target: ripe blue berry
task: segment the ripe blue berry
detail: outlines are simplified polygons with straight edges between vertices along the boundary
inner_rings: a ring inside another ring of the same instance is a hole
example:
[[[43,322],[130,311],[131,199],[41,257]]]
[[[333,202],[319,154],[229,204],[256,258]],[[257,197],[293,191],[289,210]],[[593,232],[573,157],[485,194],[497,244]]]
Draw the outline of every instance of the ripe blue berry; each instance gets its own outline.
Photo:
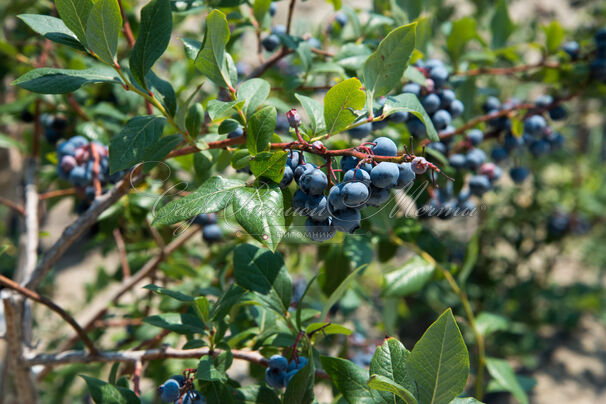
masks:
[[[505,148],[506,149],[510,151],[520,147],[524,144],[524,139],[521,137],[513,136],[515,135],[509,133],[505,136],[504,140],[504,144]]]
[[[319,195],[323,193],[328,183],[328,180],[325,174],[319,168],[314,168],[313,171],[307,173],[302,175],[299,181],[299,183],[301,190],[311,195]]]
[[[286,374],[285,379],[285,385],[287,386],[290,381],[298,371],[299,370],[295,370],[297,369],[290,371]]]
[[[472,129],[467,133],[466,137],[469,142],[474,146],[476,146],[482,142],[483,138],[483,133],[481,130],[477,129]]]
[[[244,132],[242,128],[240,127],[239,127],[234,130],[228,133],[227,138],[234,138],[239,137],[244,135]]]
[[[404,123],[408,119],[409,115],[407,111],[399,111],[392,114],[388,116],[389,121],[393,122],[394,123]]]
[[[330,190],[328,195],[329,209],[330,213],[333,214],[337,211],[347,209],[343,201],[343,196],[341,192],[343,187],[344,187],[345,183],[340,183],[333,186]]]
[[[262,46],[269,52],[273,52],[280,44],[280,39],[277,35],[273,34],[271,34],[263,39],[261,42]]]
[[[416,175],[415,174],[411,167],[411,163],[402,163],[398,165],[399,175],[396,184],[393,188],[400,189],[408,185],[415,180]]]
[[[300,210],[305,209],[306,207],[307,200],[308,200],[310,196],[302,191],[303,190],[298,189],[294,194],[292,200],[292,204],[293,208]]]
[[[427,60],[425,63],[425,67],[427,70],[431,70],[437,67],[444,67],[444,62],[443,62],[439,59],[432,58],[432,59]]]
[[[396,184],[399,176],[399,170],[397,164],[389,162],[382,162],[372,168],[370,175],[372,184],[377,187],[382,188],[390,187]]]
[[[209,224],[211,225],[204,226],[202,230],[202,235],[204,240],[209,243],[217,242],[222,240],[222,232],[220,226],[217,224]]]
[[[446,128],[451,123],[452,119],[452,118],[449,112],[445,110],[437,110],[432,117],[432,122],[433,122],[436,129],[440,130]]]
[[[468,152],[466,156],[466,167],[472,170],[476,170],[486,159],[486,154],[480,149],[475,148]]]
[[[280,181],[279,186],[281,188],[285,188],[289,186],[292,181],[294,177],[294,175],[293,171],[289,165],[286,165],[285,168],[282,180]]]
[[[167,380],[158,388],[158,392],[160,393],[160,397],[162,401],[167,402],[173,402],[179,398],[180,394],[180,383],[176,380],[171,378]]]
[[[299,183],[301,177],[305,174],[309,173],[314,170],[317,166],[311,163],[306,163],[302,164],[297,167],[296,168],[294,172],[294,178],[297,183]]]
[[[529,170],[525,167],[521,167],[517,166],[519,167],[514,167],[510,169],[509,173],[512,180],[516,183],[521,183],[525,181],[529,174]]]
[[[369,189],[367,185],[361,182],[347,182],[342,189],[343,201],[346,207],[357,208],[363,205],[367,200],[369,196]]]
[[[437,66],[433,68],[431,68],[430,73],[430,77],[433,81],[437,87],[441,87],[445,84],[447,83],[449,76],[448,70],[442,65],[443,66]]]
[[[402,91],[404,93],[410,93],[415,95],[419,97],[421,93],[421,85],[417,83],[411,82],[403,86]]]
[[[441,103],[441,99],[440,98],[437,94],[433,93],[431,93],[424,97],[422,101],[423,106],[428,114],[432,114],[437,111],[440,107]]]
[[[488,177],[484,175],[475,175],[470,178],[469,183],[470,192],[474,195],[481,196],[492,188],[492,185]]]
[[[545,119],[540,115],[533,115],[524,121],[524,132],[532,136],[538,136],[543,134],[543,131],[547,125]]]
[[[330,214],[328,207],[328,202],[327,198],[323,195],[318,195],[316,196],[310,196],[307,200],[305,205],[306,213],[312,219],[316,221],[321,221],[325,220],[329,218]]]
[[[290,361],[288,365],[287,371],[289,372],[293,370],[299,370],[306,366],[308,362],[308,360],[305,356],[301,356],[294,360]]]
[[[286,372],[275,369],[267,368],[265,372],[265,382],[271,387],[275,389],[282,389],[284,386],[284,380]]]
[[[574,60],[578,58],[580,50],[580,47],[577,41],[570,41],[565,43],[562,47],[565,53],[566,52],[570,57],[570,58]]]
[[[378,207],[384,204],[389,200],[391,193],[391,187],[385,188],[379,188],[372,185],[370,187],[370,196],[366,204],[373,206]]]
[[[492,96],[489,96],[484,102],[483,107],[484,113],[488,113],[499,110],[501,108],[501,104],[500,100],[496,97]]]
[[[216,224],[217,220],[216,215],[211,213],[212,214],[200,214],[194,217],[195,218],[191,221],[195,224],[202,226],[206,226],[212,224]]]
[[[341,211],[333,212],[333,224],[337,230],[347,233],[352,233],[360,227],[361,215],[359,210],[349,208]]]
[[[462,169],[466,167],[466,157],[462,154],[458,153],[450,156],[448,161],[451,166],[456,169]]]
[[[562,120],[566,118],[568,113],[565,107],[561,105],[551,108],[548,112],[551,119],[555,121]]]
[[[370,175],[364,170],[360,168],[361,169],[355,169],[355,168],[346,172],[343,178],[344,183],[345,182],[360,181],[369,184],[371,180]]]
[[[462,115],[464,111],[464,104],[459,100],[454,100],[450,106],[449,110],[451,115],[453,119],[458,117]]]
[[[343,172],[346,172],[355,168],[357,165],[359,161],[356,157],[350,156],[343,156],[340,162],[340,166]]]
[[[270,5],[269,10],[270,16],[274,16],[277,10],[277,7],[275,3],[273,1]]]
[[[338,12],[335,17],[336,22],[342,27],[346,25],[348,21],[348,18],[346,14],[342,12]]]
[[[87,173],[85,167],[81,166],[75,166],[70,172],[68,176],[68,180],[73,184],[76,186],[82,186],[86,185],[87,181]]]
[[[204,396],[199,392],[195,390],[191,391],[189,391],[185,393],[182,399],[181,404],[206,404],[206,400]]]
[[[298,151],[292,151],[288,153],[288,155],[286,165],[288,165],[294,173],[294,172],[299,165],[301,161],[301,153]]]
[[[375,145],[371,148],[374,154],[378,156],[397,156],[397,147],[395,143],[389,138],[385,137],[380,137],[373,140]]]
[[[442,154],[447,154],[448,150],[448,148],[445,143],[441,142],[435,142],[428,145],[427,144],[427,148],[435,150],[441,153]]]
[[[355,138],[359,139],[363,138],[367,136],[371,133],[372,129],[372,123],[369,122],[362,125],[353,128],[348,130],[349,135]]]
[[[328,218],[322,221],[318,221],[308,218],[305,223],[306,236],[314,241],[321,242],[326,241],[334,237],[336,233],[336,228],[332,224],[332,218]]]
[[[529,150],[533,156],[538,157],[546,154],[550,152],[551,148],[550,144],[547,140],[541,139],[532,142],[529,146]]]
[[[277,369],[283,371],[287,369],[288,364],[288,360],[284,357],[281,355],[274,355],[269,358],[268,364],[270,369]]]
[[[407,122],[406,121],[407,128],[413,137],[422,137],[426,134],[426,129],[424,124],[420,119],[415,116],[411,116]]]
[[[311,48],[320,49],[322,48],[321,42],[318,39],[314,37],[310,37],[307,41],[307,42]]]
[[[451,103],[456,100],[456,96],[453,90],[447,89],[443,89],[439,94],[441,101],[440,107],[445,109],[449,107],[450,107]]]
[[[548,95],[542,95],[535,100],[535,105],[539,108],[545,108],[552,104],[554,100],[552,96]]]

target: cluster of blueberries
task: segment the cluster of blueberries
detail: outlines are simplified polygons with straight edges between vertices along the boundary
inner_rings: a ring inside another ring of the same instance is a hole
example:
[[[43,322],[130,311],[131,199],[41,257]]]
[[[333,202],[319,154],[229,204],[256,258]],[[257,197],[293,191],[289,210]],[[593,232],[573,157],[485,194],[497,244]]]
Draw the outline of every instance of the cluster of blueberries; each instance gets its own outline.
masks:
[[[64,117],[47,114],[41,114],[39,120],[44,129],[45,138],[49,144],[55,144],[64,134],[68,126],[68,121]]]
[[[595,34],[594,38],[596,45],[596,50],[595,57],[590,65],[590,70],[592,77],[602,82],[606,82],[606,28],[602,28]]]
[[[360,210],[369,205],[378,207],[389,200],[391,189],[401,189],[412,183],[416,174],[423,174],[427,169],[429,163],[422,157],[417,157],[411,162],[402,163],[382,162],[375,164],[361,160],[352,156],[341,157],[340,165],[342,173],[342,180],[331,187],[326,196],[325,191],[328,185],[328,178],[322,170],[314,164],[305,162],[301,153],[297,151],[291,151],[288,157],[283,178],[279,186],[285,188],[294,180],[300,188],[293,194],[292,205],[296,214],[308,216],[305,226],[307,237],[315,241],[325,241],[332,238],[339,231],[351,234],[360,227],[361,215]],[[370,149],[375,156],[388,156],[393,157],[397,155],[397,145],[388,137],[379,137],[374,140]]]
[[[217,222],[217,218],[216,214],[210,213],[212,214],[199,214],[193,218],[192,223],[201,226],[202,230],[202,239],[208,243],[213,243],[221,241],[223,237],[222,231],[220,227]]]
[[[178,404],[206,404],[206,398],[201,393],[196,390],[191,389],[187,389],[185,376],[179,375],[174,375],[163,383],[157,390],[160,395],[161,400],[164,402]]]
[[[275,389],[281,389],[286,387],[290,381],[299,370],[306,366],[308,361],[306,357],[299,357],[294,359],[289,362],[286,358],[280,355],[273,355],[268,362],[268,367],[265,373],[265,382],[271,387]]]
[[[57,170],[59,177],[70,182],[76,189],[83,189],[87,200],[93,201],[95,197],[95,188],[93,184],[93,180],[95,175],[95,164],[93,147],[99,158],[97,175],[101,185],[118,182],[125,173],[123,172],[118,172],[112,175],[109,174],[109,156],[107,146],[97,141],[90,142],[82,136],[75,136],[59,144],[57,149],[58,165]]]

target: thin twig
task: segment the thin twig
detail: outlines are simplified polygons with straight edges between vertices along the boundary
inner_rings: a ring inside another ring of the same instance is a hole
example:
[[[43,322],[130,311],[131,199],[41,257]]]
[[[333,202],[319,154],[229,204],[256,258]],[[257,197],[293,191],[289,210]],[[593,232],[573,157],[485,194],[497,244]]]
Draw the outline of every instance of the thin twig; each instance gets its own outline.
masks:
[[[290,35],[291,32],[292,20],[296,0],[290,0],[288,11],[287,21],[286,30],[287,35]]]
[[[76,189],[74,188],[69,188],[67,189],[63,189],[51,191],[39,194],[39,199],[42,200],[63,196],[74,195],[76,194]]]
[[[124,279],[129,278],[131,274],[130,268],[127,255],[125,243],[119,228],[117,226],[113,231],[113,236],[119,253],[121,264],[123,276]]]
[[[0,204],[4,205],[14,210],[22,216],[26,215],[25,214],[25,210],[24,207],[15,202],[1,196],[0,197]]]
[[[55,303],[50,299],[35,292],[19,285],[19,284],[0,274],[0,283],[24,296],[40,303],[46,306],[50,309],[55,312],[74,329],[82,341],[87,347],[90,353],[94,355],[98,352],[92,341],[71,315]]]
[[[123,31],[126,39],[130,48],[134,47],[135,43],[135,40],[127,17],[121,0],[118,0],[118,2],[123,22]]]

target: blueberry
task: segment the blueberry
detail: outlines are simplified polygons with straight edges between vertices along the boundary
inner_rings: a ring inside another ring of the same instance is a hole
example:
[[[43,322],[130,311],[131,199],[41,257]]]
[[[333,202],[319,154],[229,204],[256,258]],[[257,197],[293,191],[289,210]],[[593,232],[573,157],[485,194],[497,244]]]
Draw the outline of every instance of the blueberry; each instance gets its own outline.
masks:
[[[563,235],[567,230],[569,226],[570,221],[568,216],[564,214],[560,213],[556,213],[549,218],[547,224],[547,229],[549,234],[553,237],[559,237]]]
[[[451,166],[456,169],[462,169],[466,167],[466,157],[462,154],[458,153],[450,156],[448,161]]]
[[[356,157],[350,156],[343,156],[340,161],[340,165],[342,172],[346,172],[355,168],[357,165],[359,161]]]
[[[321,221],[312,220],[312,218],[308,218],[305,223],[306,236],[314,241],[321,242],[326,241],[334,237],[336,233],[336,228],[332,224],[332,220],[330,217],[326,219]],[[295,372],[298,370],[292,370]]]
[[[437,87],[441,87],[445,84],[447,83],[449,76],[448,70],[442,65],[443,66],[437,66],[433,68],[431,68],[430,73],[430,77],[433,81]]]
[[[308,39],[307,42],[311,48],[320,49],[322,48],[322,44],[321,43],[317,38],[313,37],[312,37]]]
[[[69,140],[75,148],[83,147],[89,144],[88,140],[84,137],[79,135],[71,138]]]
[[[541,139],[534,141],[529,145],[529,150],[533,156],[537,157],[540,156],[544,155],[550,152],[551,148],[550,144],[547,140]]]
[[[288,364],[288,360],[284,357],[281,355],[274,355],[269,358],[268,363],[270,369],[276,369],[281,371],[285,371],[287,368]]]
[[[240,137],[244,135],[244,132],[242,128],[240,127],[239,127],[234,130],[228,133],[227,138],[233,138]]]
[[[62,133],[59,131],[50,126],[46,126],[45,129],[45,133],[44,131],[46,141],[51,144],[55,144],[61,137]]]
[[[328,183],[328,180],[324,172],[317,168],[314,168],[313,171],[309,171],[300,178],[299,183],[301,190],[309,194],[314,195],[319,195],[323,193]]]
[[[414,173],[418,175],[422,174],[426,172],[428,167],[428,163],[424,157],[415,157],[411,163],[411,167]]]
[[[194,391],[189,391],[185,393],[182,399],[181,404],[206,404],[206,400],[204,396],[196,390],[192,390]]]
[[[537,108],[545,108],[552,104],[554,100],[552,96],[548,95],[542,95],[535,100],[535,104]]]
[[[265,382],[271,387],[275,389],[282,389],[284,386],[284,380],[286,372],[274,369],[267,368],[265,372]]]
[[[481,164],[485,162],[486,158],[486,155],[483,150],[475,148],[468,152],[466,156],[466,167],[471,170],[476,170]]]
[[[459,100],[454,100],[450,106],[449,110],[452,117],[452,118],[456,118],[462,115],[464,111],[464,104]]]
[[[409,115],[407,111],[399,111],[392,114],[388,116],[389,121],[393,122],[394,123],[404,123],[408,119]]]
[[[427,70],[431,70],[438,67],[444,67],[444,63],[439,59],[432,59],[434,58],[427,60],[426,64],[425,62],[425,67]]]
[[[396,184],[399,176],[399,171],[398,167],[396,163],[386,162],[381,162],[373,168],[370,174],[372,184],[377,187],[382,188],[390,187]]]
[[[278,133],[288,133],[289,131],[290,125],[287,118],[285,114],[278,114],[276,122],[275,131]]]
[[[380,137],[373,140],[375,145],[371,148],[374,154],[378,156],[397,156],[397,147],[395,143],[390,139],[386,137]]]
[[[335,17],[336,22],[342,27],[346,25],[348,21],[348,18],[346,14],[342,12],[338,12]]]
[[[86,170],[84,166],[75,166],[70,172],[68,178],[71,183],[75,186],[81,186],[79,187],[86,185],[87,179],[87,174]]]
[[[291,202],[294,209],[301,210],[306,208],[306,204],[308,199],[309,199],[309,195],[303,192],[302,190],[298,189],[294,194]]]
[[[580,50],[580,47],[577,41],[568,41],[562,46],[563,50],[570,56],[570,58],[574,60],[578,58]]]
[[[295,369],[295,370],[290,371],[286,374],[285,379],[285,385],[287,386],[290,381],[294,376],[294,375],[298,373],[298,370]]]
[[[491,189],[492,185],[488,177],[484,175],[475,175],[470,178],[469,183],[470,192],[474,195],[481,196],[485,193]]]
[[[294,173],[294,172],[301,162],[302,161],[301,157],[301,153],[298,151],[292,151],[288,153],[286,164],[287,165],[288,165]]]
[[[524,121],[524,132],[532,136],[539,136],[543,134],[543,131],[547,125],[546,120],[540,115],[533,115]]]
[[[510,119],[506,116],[501,116],[489,120],[487,124],[498,130],[509,130],[511,127],[511,123]],[[498,113],[498,110],[490,110],[492,111],[488,111],[488,114]]]
[[[217,220],[216,215],[211,213],[212,214],[200,214],[194,217],[192,221],[195,224],[202,226],[206,226],[212,224],[216,224]]]
[[[60,164],[61,170],[66,174],[70,172],[77,164],[76,160],[73,156],[69,155],[64,155],[61,159]]]
[[[477,207],[475,203],[470,200],[466,200],[458,204],[457,208],[459,211],[460,215],[465,216],[469,216],[476,212]]]
[[[370,195],[367,201],[367,205],[378,207],[386,203],[389,199],[391,195],[391,187],[385,188],[379,188],[372,185],[370,187]]]
[[[567,111],[564,106],[560,105],[556,106],[556,107],[552,108],[548,111],[550,118],[555,121],[562,120],[566,118],[567,116]]]
[[[209,224],[211,225],[204,226],[202,230],[202,236],[205,241],[209,243],[212,243],[217,242],[222,240],[222,231],[219,225],[217,224]]]
[[[426,134],[426,129],[424,124],[420,119],[415,116],[412,116],[406,123],[407,127],[409,131],[413,137],[422,137]]]
[[[492,96],[490,96],[484,101],[483,108],[484,112],[487,113],[493,112],[498,110],[501,108],[501,104],[500,100],[496,97]]]
[[[478,174],[485,175],[493,182],[499,179],[502,173],[502,170],[498,166],[491,162],[489,162],[482,164],[478,169]]]
[[[411,163],[402,163],[397,165],[398,166],[399,174],[396,184],[395,183],[394,188],[399,189],[403,188],[407,186],[414,181],[416,176],[411,167]],[[387,193],[389,194],[389,190]],[[371,193],[372,195],[372,188]]]
[[[270,16],[274,16],[277,10],[277,6],[273,1],[270,5],[269,10]]]
[[[345,203],[344,205],[343,200],[342,190],[345,184],[346,183],[340,183],[333,186],[330,190],[328,195],[329,209],[331,214],[337,211],[346,209]]]
[[[273,52],[276,48],[277,49],[280,44],[280,39],[277,35],[273,34],[271,34],[263,39],[261,42],[263,47],[269,52]]]
[[[600,58],[592,61],[590,65],[590,72],[592,77],[600,81],[602,81],[606,80],[606,59],[602,58]]]
[[[565,139],[562,134],[555,132],[550,134],[546,137],[546,140],[551,144],[552,148],[556,148],[560,147],[564,144],[565,140]]]
[[[173,402],[178,399],[179,399],[180,395],[180,385],[178,381],[173,379],[167,379],[158,389],[159,394],[160,392],[160,397],[162,401],[167,402]]]
[[[510,169],[509,174],[512,180],[516,183],[521,183],[525,181],[529,174],[529,170],[527,168],[517,166],[519,167],[514,167]]]
[[[287,370],[289,372],[293,370],[299,370],[306,366],[308,362],[307,358],[303,356],[301,356],[296,359],[289,362]]]
[[[294,175],[293,171],[289,165],[286,165],[282,179],[279,184],[280,189],[281,188],[285,188],[289,186],[292,181],[294,177]]]
[[[347,208],[347,209],[339,211],[333,213],[333,224],[337,230],[347,233],[352,233],[360,227],[361,215],[359,210],[355,209]]]
[[[456,100],[456,96],[453,90],[447,89],[445,89],[440,92],[440,96],[441,102],[440,107],[444,109],[450,107],[451,103]]]
[[[371,133],[372,129],[372,123],[368,122],[366,123],[348,130],[348,134],[353,137],[359,139],[363,138],[367,136]]]
[[[441,102],[440,98],[437,94],[433,93],[424,97],[422,101],[423,106],[428,114],[432,114],[437,111],[440,107]]]
[[[287,31],[286,26],[281,24],[277,24],[271,27],[271,33],[277,35],[285,35]]]
[[[524,139],[521,137],[514,136],[513,134],[509,133],[505,136],[504,140],[504,144],[505,148],[506,149],[510,151],[520,147],[524,144]]]
[[[323,195],[318,195],[316,196],[310,196],[307,200],[305,205],[306,213],[312,219],[316,221],[323,221],[329,218],[329,214],[328,203],[327,198]]]
[[[305,163],[300,165],[295,169],[294,174],[294,178],[297,183],[300,181],[301,176],[312,171],[317,167],[313,164],[309,163]]]
[[[345,182],[360,181],[369,184],[371,180],[370,175],[369,173],[362,169],[355,169],[355,168],[346,172],[343,178],[344,183]]]
[[[445,110],[438,110],[433,114],[432,118],[432,122],[433,122],[436,129],[440,130],[446,128],[451,123],[452,119],[452,118],[449,112]]]
[[[69,140],[63,142],[58,146],[57,151],[58,156],[60,159],[64,156],[68,155],[73,156],[75,155],[75,148],[73,143]]]
[[[91,203],[96,197],[96,190],[94,186],[90,185],[89,185],[85,187],[84,191],[86,200],[90,201]]]
[[[599,44],[604,43],[606,43],[606,28],[602,28],[598,30],[594,36],[595,42]]]
[[[467,133],[466,137],[469,142],[474,146],[476,146],[482,142],[483,138],[483,133],[481,130],[477,129],[472,129]]]
[[[352,208],[357,208],[363,205],[367,200],[369,196],[369,189],[367,185],[361,182],[347,182],[342,189],[343,201],[346,206]]]
[[[430,143],[427,147],[429,148],[437,151],[444,155],[447,154],[448,150],[448,148],[445,143],[439,142],[433,142],[435,143]]]
[[[410,93],[415,95],[419,97],[421,93],[421,85],[417,83],[411,82],[403,86],[402,91],[404,93]]]

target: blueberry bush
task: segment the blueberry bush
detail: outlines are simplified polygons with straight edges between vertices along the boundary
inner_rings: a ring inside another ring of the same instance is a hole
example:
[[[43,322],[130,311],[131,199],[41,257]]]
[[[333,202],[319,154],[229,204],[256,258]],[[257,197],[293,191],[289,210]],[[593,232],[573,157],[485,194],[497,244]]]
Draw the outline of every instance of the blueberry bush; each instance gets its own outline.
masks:
[[[543,324],[571,332],[584,312],[598,313],[605,302],[599,282],[584,288],[554,287],[547,278],[559,253],[571,244],[586,251],[584,265],[600,267],[606,260],[598,251],[604,233],[605,143],[598,125],[589,124],[606,95],[606,6],[592,3],[580,12],[590,16],[582,27],[569,27],[540,15],[530,27],[515,23],[507,1],[473,0],[463,12],[447,1],[374,1],[361,7],[340,2],[249,0],[59,0],[39,2],[8,1],[0,10],[7,22],[0,44],[3,98],[0,146],[24,158],[19,202],[1,197],[11,224],[3,224],[0,270],[6,348],[2,386],[9,403],[181,403],[363,403],[452,404],[491,402],[501,393],[528,404],[534,382],[527,372],[544,341],[538,331]],[[85,289],[80,312],[69,313],[55,286],[65,255],[97,249],[118,257],[119,264],[95,262],[88,283],[69,285]],[[73,201],[73,220],[62,218],[60,235],[44,234],[40,227],[64,201]],[[44,306],[61,317],[66,326],[50,333],[38,308]]]

